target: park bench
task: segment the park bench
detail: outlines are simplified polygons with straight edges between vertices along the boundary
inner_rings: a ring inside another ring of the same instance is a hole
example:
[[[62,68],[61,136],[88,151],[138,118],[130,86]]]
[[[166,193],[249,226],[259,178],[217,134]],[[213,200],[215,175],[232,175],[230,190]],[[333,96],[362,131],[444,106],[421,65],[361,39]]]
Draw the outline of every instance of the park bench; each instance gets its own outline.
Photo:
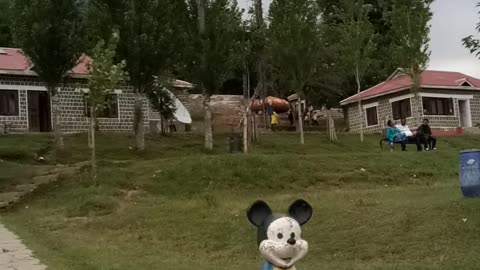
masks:
[[[400,142],[387,142],[386,138],[385,137],[385,132],[383,132],[383,138],[379,142],[380,148],[383,148],[383,144],[386,144],[390,146],[391,150],[393,150],[395,144],[400,144]],[[407,141],[406,144],[416,144],[416,142],[412,141]],[[415,135],[417,129],[415,128],[410,130]]]
[[[393,150],[395,144],[400,144],[400,142],[387,142],[386,138],[382,138],[379,142],[380,148],[383,148],[383,144],[386,144],[390,146],[391,150]],[[407,139],[406,144],[408,145],[412,144],[416,144],[416,142],[414,141],[408,141]]]
[[[454,129],[454,130],[446,128],[442,129],[436,129],[432,128],[432,136],[438,137],[453,136],[458,136],[463,134],[463,129],[459,127],[459,128]],[[400,144],[400,142],[395,142],[393,143],[389,142],[384,138],[382,138],[379,142],[380,148],[383,148],[383,144],[388,144],[390,147],[392,151],[393,149],[395,144]],[[414,141],[407,141],[406,143],[407,145],[416,144],[416,142]],[[415,136],[416,132],[416,127],[415,129],[411,129],[412,132]]]

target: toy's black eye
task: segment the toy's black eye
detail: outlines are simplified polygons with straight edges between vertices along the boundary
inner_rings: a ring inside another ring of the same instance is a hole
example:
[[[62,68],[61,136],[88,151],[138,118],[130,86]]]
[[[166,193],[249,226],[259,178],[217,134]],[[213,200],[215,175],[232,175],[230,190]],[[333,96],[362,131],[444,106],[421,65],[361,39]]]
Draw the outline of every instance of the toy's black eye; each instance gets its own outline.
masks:
[[[295,233],[291,233],[291,238],[295,238]]]
[[[282,239],[283,238],[283,234],[281,233],[280,232],[277,236],[278,239]]]

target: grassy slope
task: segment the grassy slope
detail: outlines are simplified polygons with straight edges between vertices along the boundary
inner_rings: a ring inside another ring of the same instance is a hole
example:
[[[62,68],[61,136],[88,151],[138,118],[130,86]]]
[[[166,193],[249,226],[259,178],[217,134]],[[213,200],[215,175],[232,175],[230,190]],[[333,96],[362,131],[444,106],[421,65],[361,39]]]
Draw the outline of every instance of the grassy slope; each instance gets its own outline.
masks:
[[[322,136],[309,135],[305,146],[298,146],[296,135],[272,135],[259,144],[251,155],[227,155],[225,140],[219,139],[223,144],[209,155],[201,151],[201,137],[183,137],[149,141],[150,148],[145,154],[137,155],[128,149],[131,139],[122,137],[101,137],[100,187],[93,187],[85,174],[68,180],[30,202],[28,206],[2,216],[2,221],[23,237],[36,254],[54,270],[147,269],[260,269],[261,261],[255,243],[255,228],[246,221],[245,210],[257,198],[265,199],[278,211],[284,211],[295,198],[304,197],[314,206],[314,219],[304,227],[304,238],[311,244],[310,254],[296,267],[303,270],[343,269],[477,269],[480,262],[479,200],[463,200],[458,185],[458,150],[480,146],[480,137],[445,138],[439,141],[439,152],[417,153],[412,145],[408,153],[379,151],[376,137],[371,137],[362,146],[356,137],[342,137],[339,145],[328,144]],[[71,151],[61,154],[62,159],[72,162],[89,157],[82,136],[67,139],[67,145]],[[58,157],[51,153],[48,160],[53,161]]]

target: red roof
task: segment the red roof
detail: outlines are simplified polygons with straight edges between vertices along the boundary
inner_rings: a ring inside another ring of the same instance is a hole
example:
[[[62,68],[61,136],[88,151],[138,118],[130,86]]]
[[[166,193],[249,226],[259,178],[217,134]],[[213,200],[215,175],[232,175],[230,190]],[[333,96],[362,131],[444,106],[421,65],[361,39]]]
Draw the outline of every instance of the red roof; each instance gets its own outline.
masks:
[[[33,66],[32,63],[28,58],[22,51],[21,49],[9,48],[0,48],[0,71],[4,71],[1,73],[9,73],[9,72],[17,74],[20,72],[30,73]],[[86,55],[82,55],[79,60],[79,64],[72,69],[72,74],[77,75],[88,75],[88,66],[92,61],[92,59]]]
[[[20,49],[18,49],[0,48],[0,70],[7,70],[24,71],[30,69],[31,63],[22,53]]]
[[[21,49],[11,48],[0,48],[0,74],[27,75],[37,75],[31,70],[33,66],[31,62]],[[94,60],[88,56],[84,54],[79,58],[79,63],[72,70],[70,74],[80,76],[85,76],[89,74],[89,66]],[[194,85],[188,82],[179,80],[174,80],[174,87],[181,88],[194,88]]]
[[[72,70],[73,74],[80,75],[88,75],[89,73],[89,67],[93,61],[93,59],[88,56],[84,54],[80,57],[79,62]]]
[[[421,88],[445,88],[462,90],[474,88],[479,91],[480,85],[480,79],[475,78],[458,72],[436,71],[426,70],[421,75]],[[363,100],[367,100],[372,98],[394,93],[409,89],[412,85],[411,78],[397,70],[391,77],[384,82],[341,101],[341,105],[345,105],[351,103],[356,102],[360,99]]]

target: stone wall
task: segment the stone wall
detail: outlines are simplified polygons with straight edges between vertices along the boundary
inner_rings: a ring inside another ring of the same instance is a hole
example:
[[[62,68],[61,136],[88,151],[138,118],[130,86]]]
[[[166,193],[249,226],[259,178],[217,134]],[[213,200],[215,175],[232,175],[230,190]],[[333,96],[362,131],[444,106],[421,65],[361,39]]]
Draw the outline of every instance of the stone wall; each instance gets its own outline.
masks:
[[[71,133],[84,132],[88,130],[89,124],[89,119],[86,115],[86,110],[84,100],[85,89],[87,88],[85,80],[72,80],[63,88],[58,92],[60,110],[59,123],[64,133]],[[0,116],[0,126],[8,123],[12,125],[10,130],[14,132],[29,132],[28,115],[28,100],[27,91],[45,91],[42,83],[36,77],[16,76],[0,76],[0,87],[19,91],[19,116]],[[131,88],[126,87],[116,91],[118,108],[118,118],[98,118],[100,131],[113,132],[133,132],[134,108],[134,94]],[[149,109],[149,103],[145,97],[144,104],[144,127],[148,133]]]
[[[19,116],[0,116],[0,134],[2,131],[2,126],[7,124],[11,125],[8,130],[11,132],[23,132],[28,131],[27,100],[27,92],[23,90],[18,91],[19,107]],[[8,90],[15,90],[15,88],[12,84],[12,89]],[[1,80],[0,83],[1,85]]]
[[[475,94],[473,99],[471,100],[470,101],[470,107],[472,115],[472,123],[474,127],[476,126],[480,126],[480,93],[476,94]]]
[[[233,95],[215,95],[211,97],[210,105],[211,104],[214,132],[228,132],[237,127],[241,120],[242,116],[243,96]],[[203,102],[203,96],[198,94],[188,94],[176,93],[178,98],[184,105],[190,113],[193,121],[192,126],[192,131],[203,132],[204,113]]]
[[[87,131],[89,127],[89,119],[85,114],[86,110],[84,100],[84,92],[78,88],[74,88],[70,86],[61,90],[59,94],[60,110],[61,111],[60,122],[62,126],[62,130],[67,133],[71,133]],[[125,88],[116,90],[118,118],[97,118],[100,131],[109,132],[117,132],[130,133],[134,131],[133,125],[134,123],[134,110],[135,96],[132,88]],[[144,119],[144,127],[148,133],[149,111],[149,103],[145,97],[143,105]],[[86,84],[80,87],[86,89]]]
[[[366,126],[366,119],[365,110],[362,109],[362,113],[359,115],[357,103],[350,104],[345,106],[347,114],[345,119],[348,119],[347,125],[350,132],[358,133],[360,129],[360,123],[362,123],[364,128],[364,133],[378,133],[383,131],[386,127],[386,123],[389,119],[393,119],[392,106],[388,99],[390,99],[410,94],[409,90],[372,99],[363,102],[363,107],[373,103],[378,103],[377,109],[379,124],[374,126]],[[421,122],[423,118],[428,118],[430,121],[430,125],[435,129],[441,129],[456,128],[460,126],[459,105],[457,98],[453,98],[454,112],[454,116],[445,116],[423,115],[423,104],[421,98],[410,97],[412,117],[407,118],[407,124],[411,127],[417,127]],[[478,91],[458,90],[445,90],[425,89],[421,93],[460,95],[458,94],[475,96],[470,101],[472,120],[472,124],[480,123],[480,94]],[[399,123],[399,120],[394,121]]]

